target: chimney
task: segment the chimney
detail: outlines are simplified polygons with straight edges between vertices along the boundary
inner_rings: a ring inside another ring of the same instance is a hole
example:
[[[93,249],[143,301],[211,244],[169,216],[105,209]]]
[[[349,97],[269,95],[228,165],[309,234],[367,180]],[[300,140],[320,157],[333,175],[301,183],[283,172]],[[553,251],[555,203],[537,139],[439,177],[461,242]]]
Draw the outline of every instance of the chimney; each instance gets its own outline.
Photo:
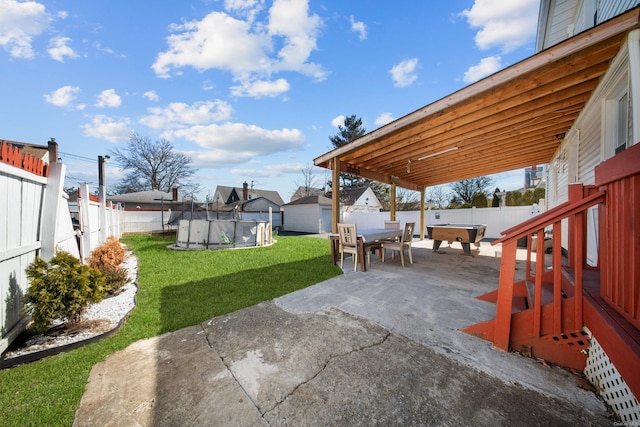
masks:
[[[245,181],[243,184],[243,201],[249,200],[248,199],[248,183]]]
[[[58,162],[58,145],[54,138],[50,138],[50,141],[48,141],[49,163],[54,163]]]
[[[172,200],[174,201],[178,201],[178,187],[173,187],[172,190]]]

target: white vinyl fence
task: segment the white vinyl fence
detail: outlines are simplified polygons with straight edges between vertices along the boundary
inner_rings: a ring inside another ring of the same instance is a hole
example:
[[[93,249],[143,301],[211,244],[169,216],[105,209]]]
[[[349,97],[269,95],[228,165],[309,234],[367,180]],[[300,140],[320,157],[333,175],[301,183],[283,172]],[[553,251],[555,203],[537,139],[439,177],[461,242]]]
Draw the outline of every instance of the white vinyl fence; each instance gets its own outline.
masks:
[[[425,226],[424,235],[427,235],[426,226],[437,224],[455,223],[460,224],[487,224],[485,238],[501,238],[501,232],[514,226],[539,214],[541,209],[536,205],[531,206],[513,206],[489,208],[450,209],[446,210],[425,210]],[[349,213],[345,212],[342,215],[342,222],[356,224],[358,228],[383,228],[385,220],[389,220],[389,212],[366,213],[362,212]],[[414,221],[419,228],[420,220],[420,211],[401,211],[396,213],[396,219],[403,223]],[[415,234],[419,236],[420,230],[416,229]]]
[[[63,190],[65,171],[65,164],[55,162],[43,167],[41,160],[39,171],[27,163],[37,161],[8,144],[4,144],[0,160],[0,353],[4,351],[17,336],[24,330],[26,320],[20,317],[23,297],[28,287],[25,269],[38,256],[48,261],[58,249],[66,251],[77,257],[82,258],[80,248],[85,240],[93,239],[84,235],[80,239],[73,226],[68,205],[68,197]],[[100,232],[99,224],[100,220],[95,218],[101,214],[98,209],[89,208],[79,226],[93,236],[95,231],[95,239],[85,244],[85,248],[95,248],[102,240],[97,236]],[[117,215],[115,212],[108,232],[120,237]]]

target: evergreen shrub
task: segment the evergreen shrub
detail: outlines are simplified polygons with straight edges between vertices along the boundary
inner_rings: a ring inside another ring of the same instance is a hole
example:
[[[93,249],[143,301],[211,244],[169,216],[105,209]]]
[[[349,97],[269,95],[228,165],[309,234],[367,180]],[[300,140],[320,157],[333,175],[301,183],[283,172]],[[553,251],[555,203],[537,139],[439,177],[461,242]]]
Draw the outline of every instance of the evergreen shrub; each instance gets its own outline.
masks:
[[[31,316],[34,329],[38,332],[43,332],[50,328],[55,320],[59,319],[67,323],[73,324],[80,320],[81,313],[89,304],[101,301],[105,295],[105,277],[101,272],[88,266],[81,264],[79,259],[64,251],[58,251],[52,259],[47,262],[38,257],[25,270],[30,283],[24,298],[25,305],[24,314]]]

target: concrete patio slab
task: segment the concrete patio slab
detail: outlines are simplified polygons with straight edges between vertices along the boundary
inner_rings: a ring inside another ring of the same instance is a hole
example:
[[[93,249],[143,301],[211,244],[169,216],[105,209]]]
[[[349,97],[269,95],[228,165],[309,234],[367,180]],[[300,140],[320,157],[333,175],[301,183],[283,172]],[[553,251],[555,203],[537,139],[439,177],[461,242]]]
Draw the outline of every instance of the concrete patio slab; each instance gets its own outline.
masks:
[[[474,257],[459,256],[460,248],[441,248],[438,254],[431,251],[428,241],[414,242],[414,264],[402,268],[398,258],[381,263],[376,256],[367,272],[353,272],[351,261],[345,262],[343,275],[266,303],[212,319],[203,324],[132,344],[127,349],[113,354],[93,368],[74,426],[116,425],[310,425],[612,425],[604,404],[592,393],[578,387],[576,374],[513,354],[494,350],[489,343],[458,331],[462,327],[494,317],[495,305],[474,298],[497,287],[499,264],[492,247],[483,245]]]

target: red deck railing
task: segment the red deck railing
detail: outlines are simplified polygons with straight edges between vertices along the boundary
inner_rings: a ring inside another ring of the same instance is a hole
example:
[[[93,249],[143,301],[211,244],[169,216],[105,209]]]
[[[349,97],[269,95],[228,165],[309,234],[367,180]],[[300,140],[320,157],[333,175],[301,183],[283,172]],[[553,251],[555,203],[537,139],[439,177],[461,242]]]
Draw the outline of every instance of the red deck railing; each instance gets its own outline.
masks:
[[[502,350],[526,350],[529,354],[566,367],[583,369],[586,362],[585,350],[590,346],[584,326],[589,329],[633,393],[640,397],[640,270],[640,142],[595,167],[595,185],[570,184],[568,201],[530,220],[503,232],[503,237],[492,244],[502,244],[501,268],[498,289],[477,298],[496,303],[496,318],[466,327],[464,331],[493,342],[495,347]],[[515,281],[517,242],[526,236],[527,243],[525,280]],[[551,254],[545,259],[545,233],[552,233]],[[535,254],[531,247],[535,235],[537,244]],[[597,211],[588,211],[598,205]],[[567,257],[562,256],[565,248]]]
[[[502,244],[501,270],[496,305],[495,330],[493,336],[494,346],[508,352],[510,339],[512,308],[515,294],[514,281],[515,276],[517,241],[527,236],[526,279],[534,283],[532,337],[539,337],[545,334],[559,334],[564,331],[581,329],[583,320],[582,303],[584,269],[588,268],[586,260],[586,219],[588,208],[604,202],[605,191],[593,191],[593,187],[584,187],[579,184],[574,184],[570,194],[572,198],[579,193],[584,196],[576,200],[570,200],[530,220],[502,232],[504,236],[491,244]],[[570,252],[568,257],[571,261],[568,265],[573,266],[574,284],[573,288],[568,287],[563,279],[561,238],[564,219],[569,219]],[[549,289],[542,286],[548,283],[552,284],[552,293],[547,299],[552,299],[552,318],[550,330],[543,330],[543,306],[545,302],[544,294],[549,294]],[[544,256],[545,252],[544,235],[549,229],[553,233],[551,266],[545,266]],[[562,313],[568,307],[563,304],[563,294],[574,297],[573,313]],[[532,272],[532,242],[536,238],[535,269]]]

